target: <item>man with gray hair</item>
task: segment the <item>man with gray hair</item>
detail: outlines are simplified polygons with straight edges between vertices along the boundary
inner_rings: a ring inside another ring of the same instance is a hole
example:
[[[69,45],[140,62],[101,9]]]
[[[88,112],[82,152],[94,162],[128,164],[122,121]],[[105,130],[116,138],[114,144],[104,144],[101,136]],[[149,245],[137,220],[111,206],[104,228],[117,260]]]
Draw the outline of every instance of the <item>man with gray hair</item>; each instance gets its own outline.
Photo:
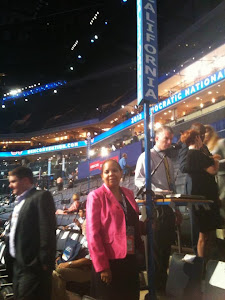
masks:
[[[155,271],[155,282],[156,290],[164,292],[167,278],[167,271],[172,242],[174,241],[175,233],[175,216],[171,207],[167,206],[157,206],[157,226],[154,227],[154,242],[153,247],[154,251]],[[156,193],[167,193],[167,194],[175,192],[174,171],[172,163],[166,152],[171,146],[173,137],[173,130],[168,126],[162,126],[155,131],[155,145],[151,150],[151,172],[155,171],[151,178],[151,188]],[[145,152],[143,152],[138,159],[135,172],[135,184],[139,189],[145,185]]]

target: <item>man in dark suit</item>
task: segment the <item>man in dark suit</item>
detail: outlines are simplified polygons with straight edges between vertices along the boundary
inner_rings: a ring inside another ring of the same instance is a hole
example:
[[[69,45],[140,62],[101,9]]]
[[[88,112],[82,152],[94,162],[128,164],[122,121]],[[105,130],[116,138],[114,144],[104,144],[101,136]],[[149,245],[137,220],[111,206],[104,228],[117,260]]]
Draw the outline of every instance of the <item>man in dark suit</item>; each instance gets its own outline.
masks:
[[[13,211],[11,221],[8,245],[8,257],[12,258],[10,260],[12,268],[14,295],[14,299],[19,300],[51,300],[51,276],[54,266],[56,242],[55,231],[56,226],[55,217],[55,208],[53,199],[51,193],[47,191],[37,191],[33,185],[33,176],[32,172],[29,168],[19,167],[9,172],[9,186],[13,191],[16,196],[16,204]]]

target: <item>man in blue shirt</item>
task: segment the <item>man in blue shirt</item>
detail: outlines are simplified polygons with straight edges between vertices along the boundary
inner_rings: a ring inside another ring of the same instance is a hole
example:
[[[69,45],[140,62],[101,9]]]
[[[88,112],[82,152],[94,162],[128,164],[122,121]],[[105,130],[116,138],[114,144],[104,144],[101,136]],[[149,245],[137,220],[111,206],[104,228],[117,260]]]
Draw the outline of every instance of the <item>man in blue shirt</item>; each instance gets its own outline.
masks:
[[[130,175],[130,168],[128,164],[127,163],[127,155],[128,154],[124,153],[123,152],[122,157],[119,161],[119,164],[123,172],[123,177],[122,179],[124,182],[126,175]]]

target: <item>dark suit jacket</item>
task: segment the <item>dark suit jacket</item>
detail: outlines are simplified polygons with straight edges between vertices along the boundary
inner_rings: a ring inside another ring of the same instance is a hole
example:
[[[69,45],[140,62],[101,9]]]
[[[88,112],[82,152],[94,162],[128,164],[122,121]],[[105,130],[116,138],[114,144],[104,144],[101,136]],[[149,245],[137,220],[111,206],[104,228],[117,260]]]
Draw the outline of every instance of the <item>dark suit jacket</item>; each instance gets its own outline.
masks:
[[[37,267],[39,268],[45,265],[50,272],[54,268],[56,245],[56,240],[55,231],[56,227],[55,214],[55,208],[53,199],[51,193],[47,191],[38,191],[34,188],[28,194],[20,212],[17,225],[15,237],[16,257],[16,265],[20,268],[24,270]]]

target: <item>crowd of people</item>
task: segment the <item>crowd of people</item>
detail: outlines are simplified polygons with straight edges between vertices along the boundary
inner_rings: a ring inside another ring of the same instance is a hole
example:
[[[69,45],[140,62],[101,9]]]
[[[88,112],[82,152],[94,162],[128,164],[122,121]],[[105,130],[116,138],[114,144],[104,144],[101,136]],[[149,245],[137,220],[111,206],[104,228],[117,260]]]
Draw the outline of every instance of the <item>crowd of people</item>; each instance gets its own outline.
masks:
[[[16,204],[12,214],[7,242],[6,260],[7,270],[13,281],[15,299],[33,300],[68,299],[66,291],[66,284],[70,281],[81,283],[91,282],[90,295],[95,299],[109,300],[113,299],[122,300],[138,300],[140,287],[139,282],[139,261],[137,257],[144,257],[145,252],[141,236],[146,233],[146,222],[141,224],[139,220],[139,209],[132,191],[119,185],[127,174],[126,154],[124,153],[119,163],[109,158],[102,164],[101,177],[104,185],[90,192],[87,198],[86,207],[80,205],[79,194],[74,194],[72,198],[73,202],[70,207],[55,211],[54,201],[50,192],[46,191],[37,191],[33,185],[33,176],[31,170],[25,167],[18,167],[9,173],[9,185],[16,197]],[[197,196],[203,196],[208,201],[208,205],[196,205],[193,209],[194,224],[197,235],[196,248],[196,255],[207,260],[209,256],[209,246],[215,236],[215,230],[223,225],[223,221],[225,201],[224,193],[225,159],[225,141],[219,138],[211,126],[204,126],[199,123],[194,123],[190,129],[182,133],[179,142],[180,146],[179,159],[181,172],[186,173],[186,194]],[[153,245],[155,272],[154,281],[157,293],[165,293],[169,260],[172,245],[175,238],[175,227],[182,219],[179,210],[165,205],[155,207],[156,212],[153,224]],[[173,164],[170,158],[170,149],[174,135],[172,129],[168,126],[162,126],[155,131],[155,144],[151,151],[152,194],[171,194],[176,192]],[[56,227],[55,215],[76,214],[72,223],[65,226],[62,230],[73,230],[81,234],[75,244],[66,244],[65,250],[56,257],[55,248],[56,241],[55,232]],[[145,184],[145,153],[143,152],[138,159],[135,172],[135,184],[140,190]]]

